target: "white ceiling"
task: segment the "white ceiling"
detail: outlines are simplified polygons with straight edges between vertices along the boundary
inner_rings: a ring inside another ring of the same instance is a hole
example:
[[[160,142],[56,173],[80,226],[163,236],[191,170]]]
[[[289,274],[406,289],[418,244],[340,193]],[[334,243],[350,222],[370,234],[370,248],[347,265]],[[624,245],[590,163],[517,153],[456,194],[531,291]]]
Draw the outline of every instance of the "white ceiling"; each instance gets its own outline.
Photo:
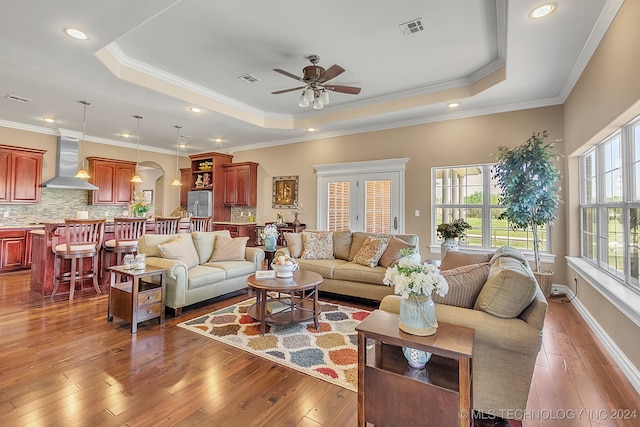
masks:
[[[135,144],[135,138],[121,138],[121,133],[136,133],[136,114],[144,116],[140,123],[140,144],[175,154],[177,136],[174,125],[181,125],[189,152],[230,151],[503,111],[559,104],[564,101],[616,13],[623,0],[554,0],[558,9],[548,18],[533,20],[527,14],[544,0],[405,0],[398,2],[379,0],[326,0],[320,4],[295,0],[204,1],[200,0],[4,0],[0,6],[0,125],[55,134],[61,130],[82,132],[82,105],[75,101],[87,100],[86,140],[125,145]],[[330,83],[361,87],[359,96],[330,92],[331,103],[322,110],[298,107],[299,91],[275,95],[270,92],[302,85],[297,81],[272,71],[276,67],[300,76],[311,54],[320,55],[320,66],[341,65],[346,71]],[[424,30],[410,35],[403,34],[399,25],[420,17]],[[80,28],[91,36],[87,41],[75,41],[62,31],[66,27]],[[259,80],[250,84],[238,78],[248,73]],[[28,98],[28,103],[8,99],[7,94]],[[456,111],[446,107],[451,100],[462,104]],[[49,125],[41,119],[51,115],[58,121]],[[188,111],[193,105],[204,109],[199,115]],[[305,131],[310,125],[319,128],[313,135]],[[225,139],[221,144],[212,140],[217,137]]]

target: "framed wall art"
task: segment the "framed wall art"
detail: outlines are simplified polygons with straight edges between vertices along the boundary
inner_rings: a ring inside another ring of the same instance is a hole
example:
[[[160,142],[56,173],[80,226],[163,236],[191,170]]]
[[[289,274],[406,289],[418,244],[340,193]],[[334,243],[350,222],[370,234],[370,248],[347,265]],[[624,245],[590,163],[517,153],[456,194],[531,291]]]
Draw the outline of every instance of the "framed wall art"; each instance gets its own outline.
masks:
[[[153,190],[142,190],[142,193],[149,204],[152,204],[153,202]]]
[[[284,208],[293,208],[294,203],[298,197],[298,176],[277,176],[273,178],[272,207],[277,209]]]

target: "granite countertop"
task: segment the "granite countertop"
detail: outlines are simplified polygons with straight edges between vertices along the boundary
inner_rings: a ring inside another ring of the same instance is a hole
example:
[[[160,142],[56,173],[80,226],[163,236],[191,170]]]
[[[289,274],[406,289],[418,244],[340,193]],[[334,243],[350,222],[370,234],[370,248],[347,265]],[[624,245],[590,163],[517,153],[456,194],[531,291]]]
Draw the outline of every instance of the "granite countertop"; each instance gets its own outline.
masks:
[[[213,224],[233,225],[255,225],[258,223],[254,222],[242,222],[222,221],[213,221]]]
[[[44,223],[38,223],[40,224],[32,223],[27,224],[13,223],[0,223],[0,229],[29,229],[31,228],[36,229],[40,229],[44,228]]]

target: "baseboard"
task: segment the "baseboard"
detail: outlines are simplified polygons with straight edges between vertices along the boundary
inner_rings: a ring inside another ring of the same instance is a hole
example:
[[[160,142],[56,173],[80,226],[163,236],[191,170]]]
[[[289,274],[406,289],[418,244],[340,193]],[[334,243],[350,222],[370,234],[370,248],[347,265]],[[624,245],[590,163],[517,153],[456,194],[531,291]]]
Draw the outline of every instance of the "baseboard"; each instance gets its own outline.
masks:
[[[638,393],[640,394],[640,372],[629,360],[614,341],[600,325],[572,291],[567,286],[554,284],[552,287],[552,296],[555,289],[560,294],[565,294],[570,301],[587,324],[607,350],[616,362],[623,373],[627,378]]]

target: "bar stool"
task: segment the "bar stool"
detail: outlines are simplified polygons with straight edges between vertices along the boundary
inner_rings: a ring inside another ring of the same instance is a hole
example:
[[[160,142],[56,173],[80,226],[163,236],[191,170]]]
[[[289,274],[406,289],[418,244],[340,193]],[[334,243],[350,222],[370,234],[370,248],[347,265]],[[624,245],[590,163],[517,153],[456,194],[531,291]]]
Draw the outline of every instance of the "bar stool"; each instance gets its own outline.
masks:
[[[54,285],[51,296],[53,300],[61,281],[70,281],[69,301],[73,300],[75,289],[76,281],[80,279],[80,288],[82,292],[82,280],[92,278],[93,284],[98,294],[102,293],[98,284],[99,268],[99,259],[100,249],[103,242],[105,219],[88,220],[84,219],[65,219],[65,243],[57,244],[52,248],[55,255],[54,262]],[[62,260],[70,259],[71,264],[69,273],[62,272]],[[83,266],[83,258],[92,258],[91,269],[85,273]]]
[[[179,223],[181,218],[179,217],[155,217],[155,234],[177,234],[178,230]]]
[[[212,226],[211,222],[212,218],[210,215],[206,217],[190,217],[190,231],[192,232],[196,231],[207,232],[211,231],[211,226]]]
[[[146,218],[139,218],[124,217],[120,218],[114,218],[114,238],[104,241],[103,248],[103,264],[102,272],[104,277],[108,278],[107,269],[113,265],[122,265],[124,255],[137,253],[138,246],[138,241],[139,237],[145,234]],[[111,263],[112,254],[116,254],[116,264]]]

